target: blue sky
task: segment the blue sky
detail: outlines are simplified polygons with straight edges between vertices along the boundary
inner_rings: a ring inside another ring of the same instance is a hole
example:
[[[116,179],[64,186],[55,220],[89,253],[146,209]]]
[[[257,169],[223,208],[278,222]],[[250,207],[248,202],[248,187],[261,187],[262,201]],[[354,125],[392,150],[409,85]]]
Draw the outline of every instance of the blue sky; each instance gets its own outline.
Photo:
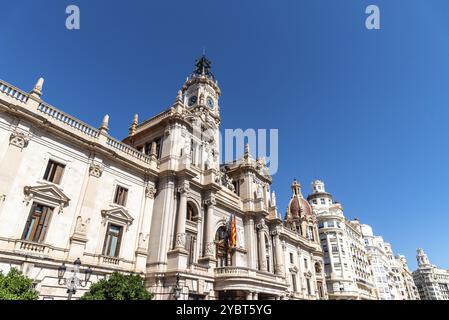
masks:
[[[104,114],[110,114],[110,133],[117,138],[124,138],[135,112],[142,120],[168,108],[204,46],[222,90],[221,107],[223,128],[279,128],[279,171],[274,177],[273,189],[277,192],[279,210],[284,213],[291,194],[290,185],[294,177],[299,178],[306,196],[312,180],[318,178],[326,182],[327,189],[344,207],[347,218],[357,217],[370,225],[392,245],[395,252],[405,254],[412,269],[416,266],[415,249],[423,246],[433,263],[448,269],[449,217],[448,123],[449,117],[449,21],[445,15],[449,10],[449,1],[395,0],[295,1],[157,1],[53,0],[33,1],[17,0],[4,3],[0,12],[0,78],[29,91],[39,76],[45,77],[44,100],[95,126],[99,125]],[[81,30],[71,32],[65,28],[65,7],[70,4],[77,4],[81,11]],[[370,4],[379,5],[381,13],[381,30],[370,31],[365,28],[365,7]]]

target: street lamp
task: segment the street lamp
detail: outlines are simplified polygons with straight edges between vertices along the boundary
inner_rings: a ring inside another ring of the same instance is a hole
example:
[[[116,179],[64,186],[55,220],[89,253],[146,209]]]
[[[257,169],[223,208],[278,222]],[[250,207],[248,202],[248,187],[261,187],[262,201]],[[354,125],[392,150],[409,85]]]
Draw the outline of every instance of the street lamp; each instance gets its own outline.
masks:
[[[176,278],[176,284],[174,288],[175,299],[178,300],[180,298],[181,294],[181,287],[179,285],[180,276],[179,273],[177,273]]]
[[[64,275],[67,270],[67,268],[64,262],[62,264],[58,269],[58,284],[67,286],[68,300],[71,300],[73,294],[75,294],[78,287],[86,287],[92,274],[92,269],[89,267],[84,270],[84,281],[77,276],[80,270],[81,261],[78,257],[74,262],[74,266],[72,269],[72,274],[68,278],[64,278]]]

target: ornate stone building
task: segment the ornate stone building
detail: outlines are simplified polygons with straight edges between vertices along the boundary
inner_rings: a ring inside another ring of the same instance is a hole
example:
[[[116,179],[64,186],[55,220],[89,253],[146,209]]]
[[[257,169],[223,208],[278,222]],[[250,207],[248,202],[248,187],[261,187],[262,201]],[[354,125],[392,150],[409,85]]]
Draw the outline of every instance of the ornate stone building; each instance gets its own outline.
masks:
[[[323,257],[318,236],[315,215],[300,193],[299,185],[292,186],[294,194],[290,203],[286,221],[282,221],[277,211],[275,196],[270,189],[272,179],[263,158],[253,160],[248,146],[242,159],[223,165],[219,164],[220,89],[211,71],[210,62],[204,57],[197,60],[196,68],[183,85],[170,108],[142,122],[135,116],[129,129],[129,135],[121,141],[109,135],[109,116],[105,116],[99,128],[95,128],[65,113],[42,100],[43,79],[39,80],[30,94],[0,80],[0,269],[6,271],[14,266],[33,279],[42,298],[66,299],[66,288],[58,283],[58,267],[64,262],[69,268],[77,258],[81,259],[83,268],[89,266],[93,271],[92,282],[105,277],[115,271],[139,273],[144,276],[147,288],[155,294],[155,299],[327,299]],[[235,241],[229,241],[229,225],[235,228]],[[74,297],[80,297],[89,285],[79,289]]]
[[[366,299],[376,299],[375,290],[373,282],[371,268],[364,243],[360,225],[358,221],[348,221],[343,214],[343,208],[341,204],[333,201],[332,195],[325,190],[325,184],[321,181],[317,180],[312,183],[312,192],[307,199],[312,207],[318,219],[319,235],[324,254],[324,261],[328,294],[330,299],[349,299],[353,300]]]
[[[409,271],[405,257],[400,255],[395,257],[390,244],[384,241],[381,236],[375,236],[371,226],[364,224],[361,227],[369,258],[372,269],[374,282],[377,292],[378,299],[385,300],[415,300],[419,299],[417,289]]]
[[[440,269],[430,263],[430,261],[423,249],[419,248],[417,251],[417,255],[418,269],[412,273],[414,281],[418,290],[420,298],[423,300],[449,300],[449,270]]]

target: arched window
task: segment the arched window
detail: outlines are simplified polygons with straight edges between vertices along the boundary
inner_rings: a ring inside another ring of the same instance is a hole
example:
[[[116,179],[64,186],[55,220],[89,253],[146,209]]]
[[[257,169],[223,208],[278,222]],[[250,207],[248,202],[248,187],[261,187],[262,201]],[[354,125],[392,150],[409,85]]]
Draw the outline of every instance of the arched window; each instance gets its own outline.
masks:
[[[187,206],[187,210],[186,219],[189,221],[194,221],[195,216],[196,218],[195,210],[192,204],[190,203],[188,203]]]
[[[215,236],[216,252],[216,257],[217,261],[216,263],[216,267],[221,267],[230,266],[231,264],[231,259],[230,255],[228,251],[228,237],[227,230],[225,226],[221,226],[217,231]]]

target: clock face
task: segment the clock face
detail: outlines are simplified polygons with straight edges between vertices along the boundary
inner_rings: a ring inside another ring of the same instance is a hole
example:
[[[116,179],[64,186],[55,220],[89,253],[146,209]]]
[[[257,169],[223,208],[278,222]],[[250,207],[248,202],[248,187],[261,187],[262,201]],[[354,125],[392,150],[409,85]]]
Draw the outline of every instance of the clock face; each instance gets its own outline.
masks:
[[[197,101],[197,96],[193,95],[195,96],[191,96],[189,100],[188,105],[190,106],[194,105]]]
[[[214,100],[210,97],[208,97],[207,100],[207,104],[210,109],[214,109]]]

